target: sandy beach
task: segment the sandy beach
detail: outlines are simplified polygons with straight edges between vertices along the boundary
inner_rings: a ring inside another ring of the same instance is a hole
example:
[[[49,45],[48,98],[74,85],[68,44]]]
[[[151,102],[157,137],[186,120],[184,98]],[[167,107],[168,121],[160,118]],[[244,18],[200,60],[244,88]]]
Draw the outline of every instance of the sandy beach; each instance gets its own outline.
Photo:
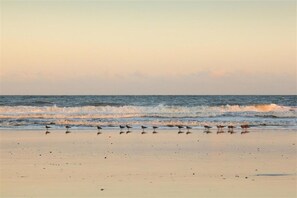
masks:
[[[136,197],[177,197],[272,197],[293,198],[297,196],[296,185],[297,160],[296,153],[296,132],[291,130],[253,130],[246,134],[241,134],[239,130],[235,134],[223,133],[218,135],[214,129],[209,135],[199,130],[192,130],[192,134],[179,134],[174,130],[159,130],[159,134],[153,134],[149,129],[147,134],[141,135],[141,131],[134,129],[132,133],[120,135],[118,130],[103,130],[101,135],[96,135],[97,131],[73,130],[68,134],[60,130],[51,130],[50,134],[45,135],[45,131],[13,130],[0,130],[1,136],[0,197]]]

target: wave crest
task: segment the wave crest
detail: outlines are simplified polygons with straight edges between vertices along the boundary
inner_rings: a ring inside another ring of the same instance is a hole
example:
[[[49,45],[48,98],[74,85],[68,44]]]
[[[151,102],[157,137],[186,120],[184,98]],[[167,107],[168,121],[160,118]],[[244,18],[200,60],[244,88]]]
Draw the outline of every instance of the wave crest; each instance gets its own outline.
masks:
[[[211,106],[196,106],[192,107],[182,106],[168,106],[164,105],[150,106],[92,106],[70,107],[44,106],[40,107],[36,106],[0,106],[0,118],[61,118],[59,119],[76,118],[84,119],[91,118],[122,118],[145,117],[153,117],[157,118],[168,117],[166,118],[172,117],[179,118],[212,117],[228,115],[229,116],[263,116],[268,115],[272,117],[297,117],[297,107],[280,106],[275,104],[268,104],[266,105],[251,105],[247,106],[233,105]]]

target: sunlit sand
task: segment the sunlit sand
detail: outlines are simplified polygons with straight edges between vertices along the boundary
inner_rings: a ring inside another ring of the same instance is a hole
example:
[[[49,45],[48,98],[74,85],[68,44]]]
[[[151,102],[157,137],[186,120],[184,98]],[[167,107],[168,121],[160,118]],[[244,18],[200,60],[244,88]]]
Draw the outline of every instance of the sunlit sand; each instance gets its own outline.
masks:
[[[68,134],[60,130],[52,130],[47,136],[44,131],[1,130],[1,158],[0,197],[7,197],[133,197],[245,197],[296,197],[296,133],[289,130],[264,131],[259,130],[244,134],[239,130],[232,134],[226,132],[217,134],[215,130],[209,134],[199,130],[191,130],[192,134],[178,134],[178,130],[158,130],[158,134],[153,135],[151,130],[146,130],[147,135],[141,135],[142,130],[133,129],[131,133],[119,135],[119,131],[105,130],[98,136],[96,130],[90,131],[73,130]]]

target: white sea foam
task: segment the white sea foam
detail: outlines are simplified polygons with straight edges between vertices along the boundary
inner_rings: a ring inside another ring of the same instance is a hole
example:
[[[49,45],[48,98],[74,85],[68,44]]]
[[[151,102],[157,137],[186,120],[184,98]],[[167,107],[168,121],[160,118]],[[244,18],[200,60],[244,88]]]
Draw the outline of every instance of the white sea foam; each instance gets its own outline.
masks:
[[[191,118],[225,116],[256,116],[286,118],[297,118],[297,107],[280,106],[275,104],[270,104],[268,105],[257,105],[243,106],[235,105],[213,106],[196,106],[192,107],[180,106],[167,106],[163,105],[151,106],[122,106],[118,107],[114,106],[93,106],[71,107],[60,107],[54,106],[48,107],[26,106],[0,106],[0,118],[11,118],[18,119],[23,118],[66,119],[74,118],[81,119],[88,119],[123,118],[146,117],[167,118]]]

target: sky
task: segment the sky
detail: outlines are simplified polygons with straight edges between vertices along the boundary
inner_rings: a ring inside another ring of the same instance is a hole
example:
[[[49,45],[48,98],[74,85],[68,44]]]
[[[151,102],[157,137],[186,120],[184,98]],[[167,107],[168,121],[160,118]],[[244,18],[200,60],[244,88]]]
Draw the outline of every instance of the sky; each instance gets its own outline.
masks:
[[[27,1],[1,0],[0,5],[0,91],[1,95],[47,95],[90,94],[99,95],[186,94],[197,95],[246,94],[297,94],[296,47],[296,2],[284,0],[276,1],[263,0],[231,1],[222,0],[218,1],[100,1]]]

